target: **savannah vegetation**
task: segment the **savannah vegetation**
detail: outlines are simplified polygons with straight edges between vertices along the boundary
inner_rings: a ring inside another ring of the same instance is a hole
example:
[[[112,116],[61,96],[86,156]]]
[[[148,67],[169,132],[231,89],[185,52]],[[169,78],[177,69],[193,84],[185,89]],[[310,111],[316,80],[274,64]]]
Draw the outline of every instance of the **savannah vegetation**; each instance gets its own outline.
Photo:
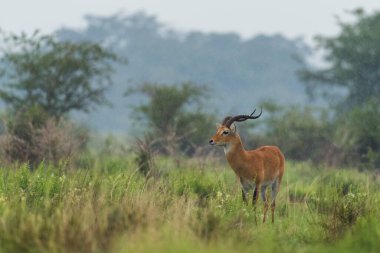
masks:
[[[341,32],[333,37],[317,36],[318,45],[325,50],[327,68],[316,69],[306,63],[299,65],[298,79],[304,83],[309,95],[326,101],[324,107],[287,105],[272,100],[262,101],[263,117],[258,120],[237,124],[246,148],[253,148],[262,145],[279,145],[287,160],[284,177],[277,199],[275,224],[261,222],[263,213],[262,204],[254,211],[251,205],[245,205],[241,199],[240,186],[234,174],[225,161],[222,151],[206,146],[215,129],[219,114],[204,108],[211,108],[212,87],[194,82],[179,82],[175,84],[154,80],[126,88],[120,94],[127,101],[137,96],[140,102],[129,107],[129,114],[116,116],[127,118],[139,131],[125,139],[118,136],[101,138],[87,125],[79,124],[72,113],[86,112],[112,104],[113,100],[107,99],[114,84],[113,71],[118,68],[128,71],[129,61],[128,56],[117,56],[107,45],[81,40],[66,41],[50,35],[17,35],[2,33],[3,44],[0,67],[0,98],[5,106],[1,115],[0,144],[0,252],[280,252],[380,252],[380,222],[380,103],[379,98],[380,76],[380,13],[367,14],[359,10],[353,12],[357,21],[350,23],[340,22]],[[154,26],[143,27],[155,30]]]
[[[378,180],[371,174],[347,169],[335,170],[320,168],[299,162],[287,162],[287,169],[282,186],[277,198],[276,219],[274,224],[268,223],[262,224],[262,207],[258,208],[256,213],[242,202],[240,187],[233,172],[223,163],[211,160],[185,159],[178,168],[176,161],[166,158],[157,158],[154,177],[146,177],[139,173],[134,158],[107,157],[87,157],[77,169],[71,170],[64,162],[55,166],[42,164],[32,172],[26,164],[2,167],[0,177],[0,252],[227,252],[358,252],[379,252],[379,211],[380,197]]]

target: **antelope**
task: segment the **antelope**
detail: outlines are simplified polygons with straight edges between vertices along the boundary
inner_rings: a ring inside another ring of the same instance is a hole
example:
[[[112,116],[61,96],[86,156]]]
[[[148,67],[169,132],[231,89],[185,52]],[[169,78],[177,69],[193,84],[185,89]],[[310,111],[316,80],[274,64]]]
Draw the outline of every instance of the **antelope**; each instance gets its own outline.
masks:
[[[210,145],[220,146],[224,147],[225,156],[229,164],[239,179],[242,187],[242,199],[247,205],[247,195],[249,191],[253,189],[252,203],[255,209],[260,191],[261,191],[261,197],[264,203],[264,211],[263,224],[266,220],[266,215],[269,205],[266,195],[266,190],[267,186],[271,186],[271,203],[272,223],[274,223],[275,201],[282,179],[284,173],[284,169],[285,158],[283,154],[277,146],[263,146],[253,150],[245,150],[240,137],[237,131],[237,128],[234,122],[242,122],[251,119],[256,119],[260,117],[262,113],[262,109],[259,115],[254,115],[256,109],[249,115],[238,115],[233,117],[229,116],[224,119],[221,124],[217,124],[217,130],[215,135],[209,140]]]

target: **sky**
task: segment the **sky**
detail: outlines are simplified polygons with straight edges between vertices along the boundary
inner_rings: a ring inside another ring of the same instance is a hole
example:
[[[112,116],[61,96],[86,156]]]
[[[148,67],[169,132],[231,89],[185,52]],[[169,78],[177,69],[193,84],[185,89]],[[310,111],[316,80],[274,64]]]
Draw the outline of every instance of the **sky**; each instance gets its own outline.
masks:
[[[46,33],[50,33],[62,27],[79,28],[85,26],[84,16],[88,14],[107,16],[120,12],[128,14],[143,10],[148,14],[157,16],[158,20],[171,28],[184,32],[195,30],[207,32],[235,32],[246,38],[261,34],[270,34],[280,33],[289,38],[303,37],[307,42],[312,42],[312,37],[318,34],[329,35],[336,34],[339,30],[336,21],[335,15],[347,21],[352,19],[347,11],[362,6],[369,14],[380,9],[380,1],[372,0],[320,0],[316,1],[298,0],[289,0],[285,1],[275,0],[260,1],[256,0],[193,0],[189,1],[177,0],[64,0],[0,0],[0,28],[5,31],[18,33],[22,31],[30,33],[38,29]]]

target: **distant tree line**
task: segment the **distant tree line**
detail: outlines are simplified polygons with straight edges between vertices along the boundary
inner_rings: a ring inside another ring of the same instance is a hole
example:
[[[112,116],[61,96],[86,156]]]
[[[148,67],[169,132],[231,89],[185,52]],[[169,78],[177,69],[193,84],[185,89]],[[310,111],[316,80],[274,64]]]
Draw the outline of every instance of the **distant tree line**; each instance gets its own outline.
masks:
[[[294,73],[305,63],[294,60],[298,56],[302,56],[308,53],[311,48],[300,39],[290,39],[280,34],[270,35],[259,35],[246,39],[235,33],[208,33],[196,31],[184,32],[174,30],[162,23],[155,17],[142,12],[127,15],[120,13],[108,16],[85,16],[86,26],[82,29],[63,28],[56,32],[59,39],[76,42],[90,40],[110,49],[120,56],[125,56],[128,60],[128,69],[116,67],[113,75],[114,85],[107,95],[113,102],[113,108],[103,108],[97,112],[91,114],[90,123],[99,130],[123,131],[130,126],[128,119],[111,117],[115,114],[131,113],[130,107],[125,108],[125,99],[122,95],[129,84],[136,86],[142,83],[155,83],[177,85],[190,81],[197,84],[206,84],[211,88],[214,99],[212,103],[215,107],[226,106],[228,112],[237,112],[238,108],[245,108],[250,110],[253,101],[258,104],[261,98],[266,97],[275,98],[281,103],[297,102],[302,104],[308,101],[304,86]],[[129,96],[127,102],[133,104],[139,102],[141,96]],[[111,123],[111,127],[104,124],[105,121]],[[223,112],[217,112],[220,117]],[[235,103],[238,98],[239,104]]]
[[[301,108],[294,106],[285,106],[271,102],[263,103],[265,117],[252,124],[254,131],[248,131],[242,127],[242,133],[249,136],[249,145],[270,144],[280,145],[288,159],[303,160],[334,165],[350,165],[365,169],[380,169],[380,12],[368,15],[359,9],[354,12],[357,21],[349,23],[340,22],[341,32],[337,35],[331,37],[317,36],[318,46],[325,50],[325,57],[328,67],[321,69],[306,67],[299,71],[300,78],[306,83],[310,95],[319,96],[324,93],[326,99],[335,96],[328,108],[318,109],[308,106]],[[96,43],[81,41],[74,42],[60,41],[52,36],[43,36],[37,33],[31,36],[24,35],[2,34],[6,45],[1,57],[0,74],[0,98],[8,107],[3,115],[0,152],[2,158],[11,162],[17,161],[28,162],[35,165],[43,161],[57,162],[84,148],[88,137],[87,132],[71,121],[69,113],[73,111],[88,111],[98,106],[107,104],[106,92],[112,83],[111,79],[114,63],[125,63],[125,59],[121,59],[112,52]],[[213,124],[219,120],[205,108],[210,88],[190,82],[172,84],[147,82],[128,89],[125,94],[127,100],[136,94],[144,99],[133,107],[130,115],[116,115],[136,122],[148,140],[148,148],[169,156],[186,155],[190,156],[204,154],[207,149],[207,140],[214,130]],[[149,153],[142,153],[143,157],[149,157]],[[146,147],[145,143],[139,142],[142,148]],[[340,89],[325,89],[336,86]],[[144,164],[144,158],[138,163]]]

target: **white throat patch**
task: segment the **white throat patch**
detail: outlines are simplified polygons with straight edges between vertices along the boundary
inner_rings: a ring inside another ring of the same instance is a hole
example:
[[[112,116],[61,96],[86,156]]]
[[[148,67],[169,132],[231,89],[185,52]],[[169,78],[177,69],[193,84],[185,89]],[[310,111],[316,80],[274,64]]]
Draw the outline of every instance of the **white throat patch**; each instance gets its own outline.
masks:
[[[226,144],[224,147],[224,153],[227,155],[231,150],[231,144]]]

